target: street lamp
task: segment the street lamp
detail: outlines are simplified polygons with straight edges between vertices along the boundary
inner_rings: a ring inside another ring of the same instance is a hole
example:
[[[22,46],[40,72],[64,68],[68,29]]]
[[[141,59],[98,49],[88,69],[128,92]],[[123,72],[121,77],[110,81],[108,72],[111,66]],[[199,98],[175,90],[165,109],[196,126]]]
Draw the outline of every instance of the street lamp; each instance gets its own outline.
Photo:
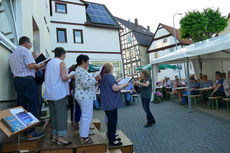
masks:
[[[177,49],[177,41],[176,43],[177,39],[176,41],[176,35],[175,22],[174,20],[176,15],[182,15],[182,13],[175,13],[173,16],[173,24],[174,32],[174,36],[176,51]],[[181,82],[181,78],[180,67],[178,65],[177,63],[177,65],[179,74],[179,79]]]

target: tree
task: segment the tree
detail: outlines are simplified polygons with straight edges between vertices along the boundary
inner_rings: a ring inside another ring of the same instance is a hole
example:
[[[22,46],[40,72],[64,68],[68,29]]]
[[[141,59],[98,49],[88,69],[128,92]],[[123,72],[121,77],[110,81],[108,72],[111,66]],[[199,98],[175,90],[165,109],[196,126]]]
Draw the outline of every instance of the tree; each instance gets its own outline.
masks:
[[[227,21],[228,21],[226,17],[221,15],[219,9],[215,10],[208,8],[206,9],[204,9],[203,12],[200,12],[196,10],[195,11],[187,12],[185,16],[180,20],[180,35],[182,39],[186,39],[187,38],[191,39],[195,42],[196,42],[211,38],[216,34],[224,30],[227,25]]]

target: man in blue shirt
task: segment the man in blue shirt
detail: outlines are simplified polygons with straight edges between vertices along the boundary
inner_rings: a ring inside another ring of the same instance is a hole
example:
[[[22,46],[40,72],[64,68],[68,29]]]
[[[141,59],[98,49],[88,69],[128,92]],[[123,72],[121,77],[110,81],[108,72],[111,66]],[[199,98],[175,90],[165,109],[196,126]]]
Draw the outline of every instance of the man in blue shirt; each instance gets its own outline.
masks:
[[[129,86],[124,89],[126,90],[130,90],[132,93],[129,92],[125,94],[125,99],[126,105],[130,105],[130,103],[132,100],[132,96],[131,95],[135,93],[136,93],[136,92],[133,86],[132,82],[129,82]]]
[[[194,79],[196,78],[192,77],[190,79],[191,95],[195,95],[198,94],[198,91],[194,90],[198,88],[199,88],[199,83]],[[186,96],[188,95],[188,91],[185,91],[183,94],[182,99],[182,103],[183,105],[187,103],[187,97]]]
[[[216,72],[216,78],[217,84],[213,87],[215,87],[211,95],[215,97],[225,97],[224,89],[223,85],[224,79],[223,80],[222,76],[220,72]]]
[[[200,84],[200,88],[204,88],[213,87],[213,83],[210,79],[209,81],[207,75],[202,75],[202,79],[201,77],[202,80]],[[202,100],[202,102],[204,102],[208,103],[208,97],[210,94],[209,93],[211,90],[207,91],[201,91],[202,98],[201,96]]]

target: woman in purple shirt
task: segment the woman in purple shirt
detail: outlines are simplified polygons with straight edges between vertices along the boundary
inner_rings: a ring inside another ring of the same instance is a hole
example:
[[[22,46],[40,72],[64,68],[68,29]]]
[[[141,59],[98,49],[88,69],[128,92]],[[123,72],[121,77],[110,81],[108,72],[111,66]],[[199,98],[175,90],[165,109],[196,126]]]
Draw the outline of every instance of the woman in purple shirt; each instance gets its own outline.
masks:
[[[123,106],[120,90],[128,86],[130,84],[129,83],[118,85],[116,80],[112,73],[113,73],[113,65],[109,63],[105,63],[104,66],[105,69],[105,73],[102,77],[101,83],[100,83],[101,103],[101,109],[104,110],[106,115],[108,119],[108,127],[107,131],[108,133],[108,137],[110,145],[114,145],[119,146],[123,144],[119,141],[122,139],[118,138],[116,140],[115,132],[116,134],[117,118],[117,109]]]

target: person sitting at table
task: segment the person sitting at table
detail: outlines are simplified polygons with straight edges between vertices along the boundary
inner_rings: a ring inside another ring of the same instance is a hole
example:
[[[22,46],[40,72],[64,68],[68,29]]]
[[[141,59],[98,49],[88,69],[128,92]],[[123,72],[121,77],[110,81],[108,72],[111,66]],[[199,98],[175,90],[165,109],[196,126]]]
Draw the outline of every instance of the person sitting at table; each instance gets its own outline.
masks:
[[[174,89],[176,87],[182,87],[183,86],[178,77],[175,77],[174,85]]]
[[[177,91],[177,87],[182,87],[183,86],[181,82],[179,80],[178,76],[175,76],[175,80],[173,84],[174,94],[177,95],[177,92],[178,94],[178,96],[180,100],[182,96],[181,93],[179,93]]]
[[[206,88],[214,86],[213,85],[213,83],[210,79],[209,81],[207,75],[203,75],[202,78],[200,85],[200,88]],[[208,95],[209,97],[208,91],[202,91],[201,93],[202,97],[202,101],[204,102],[208,102]]]
[[[172,91],[172,87],[173,87],[171,80],[170,81],[169,77],[165,77],[165,79],[163,81],[163,97],[165,98],[166,97],[166,93],[169,91],[170,93]]]
[[[191,95],[197,95],[198,93],[199,92],[194,89],[200,88],[199,87],[199,83],[194,79],[196,78],[192,77],[191,76],[190,81]],[[183,94],[182,99],[182,105],[186,104],[187,103],[187,99],[188,91],[186,91],[189,89],[186,89],[186,90]]]
[[[220,72],[216,72],[216,81],[217,79],[216,83],[217,82],[215,86],[214,85],[214,89],[211,95],[211,96],[218,97],[224,97],[225,96],[223,84],[224,80],[222,77],[222,74]]]
[[[213,82],[210,80],[208,80],[208,76],[207,75],[203,75],[202,78],[202,80],[200,84],[200,88],[204,88],[211,87],[213,86]]]
[[[230,71],[228,71],[228,76],[224,81],[223,83],[225,94],[227,98],[230,98]]]

